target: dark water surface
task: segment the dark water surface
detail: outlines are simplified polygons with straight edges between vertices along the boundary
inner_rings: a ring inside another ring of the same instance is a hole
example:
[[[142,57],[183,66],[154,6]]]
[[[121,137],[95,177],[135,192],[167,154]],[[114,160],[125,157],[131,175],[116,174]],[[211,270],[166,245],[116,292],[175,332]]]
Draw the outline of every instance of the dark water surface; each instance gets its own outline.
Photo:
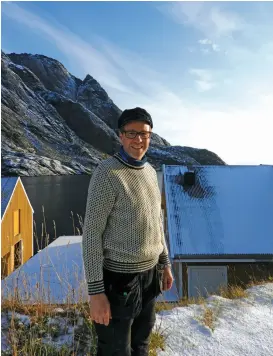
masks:
[[[46,231],[49,236],[49,242],[51,242],[57,237],[63,235],[70,235],[79,234],[78,230],[81,226],[77,213],[84,220],[88,188],[91,175],[71,175],[69,176],[51,176],[29,177],[21,177],[23,183],[31,204],[34,210],[34,229],[37,232],[39,248],[44,248],[46,239],[44,219],[46,224]],[[34,254],[39,249],[36,241],[34,241]],[[73,212],[74,220],[72,217],[71,210]],[[53,222],[55,221],[56,230]]]

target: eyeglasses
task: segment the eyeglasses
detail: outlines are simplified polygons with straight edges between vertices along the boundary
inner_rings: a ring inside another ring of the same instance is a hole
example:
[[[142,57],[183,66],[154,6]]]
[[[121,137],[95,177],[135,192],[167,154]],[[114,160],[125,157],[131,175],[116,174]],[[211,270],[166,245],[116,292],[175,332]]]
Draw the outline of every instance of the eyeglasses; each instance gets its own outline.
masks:
[[[127,138],[132,139],[136,138],[136,137],[138,134],[141,138],[146,139],[150,138],[151,134],[151,131],[144,131],[140,132],[134,131],[122,131],[122,133],[124,133]]]

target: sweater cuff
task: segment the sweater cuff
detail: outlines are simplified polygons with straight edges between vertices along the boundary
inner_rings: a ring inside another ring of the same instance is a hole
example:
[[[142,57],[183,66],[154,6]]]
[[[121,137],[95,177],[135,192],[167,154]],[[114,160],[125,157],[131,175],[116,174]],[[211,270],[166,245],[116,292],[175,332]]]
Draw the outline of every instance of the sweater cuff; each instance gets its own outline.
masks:
[[[102,279],[101,281],[89,282],[87,282],[88,291],[88,295],[93,295],[103,293],[105,292],[104,283],[104,282]]]
[[[159,263],[165,266],[171,266],[170,259],[169,261],[169,256],[166,254],[161,254],[159,257]]]

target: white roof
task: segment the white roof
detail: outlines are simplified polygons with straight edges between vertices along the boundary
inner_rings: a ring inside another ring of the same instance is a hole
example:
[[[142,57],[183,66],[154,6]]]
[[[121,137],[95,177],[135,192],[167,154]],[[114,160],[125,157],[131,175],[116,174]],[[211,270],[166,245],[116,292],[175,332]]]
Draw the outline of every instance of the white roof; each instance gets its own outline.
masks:
[[[14,294],[15,287],[17,288],[20,296],[26,302],[35,302],[39,297],[45,302],[58,303],[75,302],[83,300],[87,300],[87,291],[84,274],[82,257],[81,236],[61,236],[35,255],[19,268],[2,281],[2,296],[7,297]]]
[[[177,256],[181,258],[203,256],[241,256],[248,258],[252,256],[259,258],[272,258],[273,246],[273,166],[197,166],[189,168],[185,166],[164,166],[164,183],[166,198],[171,259]],[[192,170],[195,175],[195,183],[191,186],[183,185],[184,174]]]

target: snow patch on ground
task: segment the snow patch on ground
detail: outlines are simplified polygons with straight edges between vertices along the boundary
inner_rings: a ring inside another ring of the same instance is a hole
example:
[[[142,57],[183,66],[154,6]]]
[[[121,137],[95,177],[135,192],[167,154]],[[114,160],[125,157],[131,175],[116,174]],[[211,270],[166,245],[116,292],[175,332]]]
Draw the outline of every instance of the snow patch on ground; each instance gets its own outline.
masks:
[[[20,70],[25,70],[25,67],[21,65],[15,64],[13,62],[9,62],[9,65],[12,67],[14,67]]]
[[[209,297],[206,301],[205,306],[199,305],[191,305],[187,307],[179,307],[169,311],[164,311],[157,315],[156,327],[161,329],[166,337],[166,349],[163,351],[159,350],[158,356],[240,356],[267,356],[272,355],[273,345],[273,283],[253,287],[247,290],[249,294],[247,298],[232,300],[216,296]],[[214,318],[213,321],[214,326],[213,330],[204,324],[205,309],[212,309]]]

